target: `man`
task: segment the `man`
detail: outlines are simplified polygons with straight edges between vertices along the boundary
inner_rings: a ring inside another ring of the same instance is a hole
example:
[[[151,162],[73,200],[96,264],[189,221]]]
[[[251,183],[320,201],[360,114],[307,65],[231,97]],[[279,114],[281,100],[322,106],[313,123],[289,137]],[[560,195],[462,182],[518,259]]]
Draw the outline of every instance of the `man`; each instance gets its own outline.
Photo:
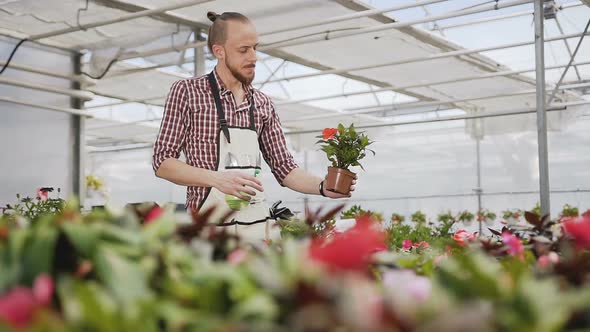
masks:
[[[268,238],[270,216],[263,193],[264,189],[257,175],[260,169],[260,154],[264,158],[278,182],[282,185],[304,194],[315,194],[333,198],[350,197],[323,189],[323,180],[299,168],[287,148],[281,126],[271,99],[251,85],[255,75],[257,36],[255,28],[248,18],[239,13],[227,12],[220,15],[209,12],[208,17],[213,23],[209,30],[208,47],[219,62],[209,75],[174,82],[166,101],[161,127],[154,147],[153,166],[156,176],[187,187],[187,209],[201,211],[216,207],[212,220],[222,226],[231,226],[243,237],[254,239]],[[185,153],[186,163],[178,160],[181,150]],[[233,210],[232,215],[226,220],[219,219]]]

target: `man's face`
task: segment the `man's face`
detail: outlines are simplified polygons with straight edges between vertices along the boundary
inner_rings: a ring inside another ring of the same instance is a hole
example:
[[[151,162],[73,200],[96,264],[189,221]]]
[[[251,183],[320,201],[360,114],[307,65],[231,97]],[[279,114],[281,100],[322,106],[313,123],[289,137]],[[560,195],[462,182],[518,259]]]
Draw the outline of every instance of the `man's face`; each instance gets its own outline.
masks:
[[[249,85],[254,79],[255,74],[256,56],[256,48],[258,44],[257,34],[254,26],[250,23],[244,23],[237,21],[229,21],[227,28],[227,39],[224,47],[225,51],[225,56],[224,60],[225,64],[236,79],[245,85]]]

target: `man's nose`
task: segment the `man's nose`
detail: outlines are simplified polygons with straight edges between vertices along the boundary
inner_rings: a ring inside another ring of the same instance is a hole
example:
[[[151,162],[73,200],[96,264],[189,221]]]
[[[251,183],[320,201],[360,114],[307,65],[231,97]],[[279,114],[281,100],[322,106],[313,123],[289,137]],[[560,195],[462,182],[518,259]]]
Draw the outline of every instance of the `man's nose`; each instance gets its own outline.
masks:
[[[256,50],[252,49],[250,50],[252,51],[248,52],[248,60],[255,63],[256,62],[258,61],[258,56]]]

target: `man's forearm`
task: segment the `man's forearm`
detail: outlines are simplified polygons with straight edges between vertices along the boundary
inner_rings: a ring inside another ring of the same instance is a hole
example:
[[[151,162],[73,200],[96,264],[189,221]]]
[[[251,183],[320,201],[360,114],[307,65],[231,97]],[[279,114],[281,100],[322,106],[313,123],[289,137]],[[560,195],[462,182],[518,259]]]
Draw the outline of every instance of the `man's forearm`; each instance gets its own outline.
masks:
[[[156,172],[156,176],[167,180],[179,185],[185,186],[214,187],[216,183],[216,174],[217,172],[201,168],[191,166],[177,159],[169,158],[162,163]]]
[[[291,189],[301,193],[308,194],[314,194],[319,195],[319,184],[323,179],[319,177],[312,175],[308,173],[304,170],[299,168],[295,168],[287,175],[283,181],[283,185]]]

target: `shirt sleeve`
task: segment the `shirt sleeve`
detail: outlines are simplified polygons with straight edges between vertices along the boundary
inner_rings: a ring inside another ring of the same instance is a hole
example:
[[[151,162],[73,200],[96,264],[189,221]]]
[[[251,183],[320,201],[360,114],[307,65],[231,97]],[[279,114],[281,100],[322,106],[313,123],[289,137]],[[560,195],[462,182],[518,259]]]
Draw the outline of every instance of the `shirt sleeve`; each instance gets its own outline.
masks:
[[[292,170],[298,167],[292,155],[287,147],[284,134],[281,125],[279,118],[271,101],[270,100],[271,114],[265,123],[259,140],[261,151],[265,160],[269,166],[278,183],[282,185],[285,178]]]
[[[178,159],[185,143],[185,117],[188,107],[186,86],[184,82],[181,80],[173,83],[165,103],[164,112],[159,132],[154,145],[152,164],[155,173],[164,161],[169,158],[173,158]]]

